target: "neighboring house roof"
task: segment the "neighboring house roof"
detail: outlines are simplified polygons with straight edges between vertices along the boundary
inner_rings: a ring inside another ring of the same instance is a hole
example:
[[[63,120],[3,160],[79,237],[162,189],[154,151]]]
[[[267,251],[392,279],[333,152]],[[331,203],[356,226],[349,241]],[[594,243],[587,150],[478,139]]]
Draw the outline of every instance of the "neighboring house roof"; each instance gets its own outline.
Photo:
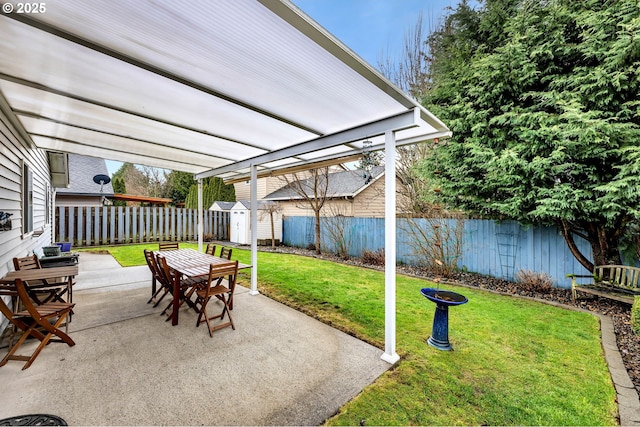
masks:
[[[331,198],[340,197],[354,197],[366,188],[378,180],[384,173],[384,166],[377,166],[372,169],[371,174],[371,179],[367,180],[363,175],[363,170],[351,170],[342,172],[332,173],[328,175],[328,180],[327,197]],[[287,185],[269,194],[264,197],[265,200],[295,200],[303,198],[289,185]],[[313,196],[312,192],[312,179],[307,179],[302,182],[304,188],[309,188],[308,196]]]
[[[104,159],[74,154],[68,154],[69,178],[69,188],[56,188],[57,194],[72,195],[95,195],[110,196],[114,193],[112,183],[104,184],[101,193],[101,185],[94,182],[93,177],[100,174],[108,175],[108,170]]]

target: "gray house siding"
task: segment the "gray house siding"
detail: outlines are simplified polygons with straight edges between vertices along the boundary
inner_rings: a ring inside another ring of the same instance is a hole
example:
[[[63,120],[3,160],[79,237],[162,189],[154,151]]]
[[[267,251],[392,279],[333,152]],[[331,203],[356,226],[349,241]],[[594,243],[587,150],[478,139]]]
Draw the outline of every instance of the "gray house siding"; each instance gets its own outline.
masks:
[[[49,167],[46,153],[42,150],[31,148],[28,143],[24,140],[8,118],[6,101],[0,96],[0,211],[11,213],[11,230],[0,231],[0,275],[4,275],[9,271],[13,270],[13,258],[26,255],[35,249],[51,244],[51,233],[52,203]],[[33,214],[33,230],[37,232],[23,233],[22,221],[23,217],[22,201],[23,197],[22,187],[23,163],[26,163],[33,176],[32,184],[33,194],[32,210]],[[2,319],[0,330],[2,330],[7,319]],[[45,206],[48,200],[49,209]]]

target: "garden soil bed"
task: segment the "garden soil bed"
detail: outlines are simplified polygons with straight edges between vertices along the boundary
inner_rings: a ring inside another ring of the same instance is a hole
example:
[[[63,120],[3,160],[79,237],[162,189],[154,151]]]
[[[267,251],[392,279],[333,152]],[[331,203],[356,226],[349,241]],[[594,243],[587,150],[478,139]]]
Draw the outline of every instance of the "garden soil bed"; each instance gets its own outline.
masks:
[[[455,272],[449,277],[437,277],[431,270],[402,265],[397,267],[399,273],[420,277],[430,280],[441,280],[445,282],[484,289],[510,295],[517,295],[576,307],[612,317],[617,344],[626,369],[639,395],[640,395],[640,337],[634,333],[631,327],[631,306],[619,302],[596,296],[585,295],[573,302],[570,289],[564,289],[554,288],[547,292],[535,292],[523,289],[518,283],[483,275],[461,272]],[[259,247],[263,251],[272,251],[298,254],[353,265],[382,270],[382,266],[367,264],[356,258],[343,259],[331,254],[316,255],[314,251],[291,247],[279,246],[274,249],[267,247]]]

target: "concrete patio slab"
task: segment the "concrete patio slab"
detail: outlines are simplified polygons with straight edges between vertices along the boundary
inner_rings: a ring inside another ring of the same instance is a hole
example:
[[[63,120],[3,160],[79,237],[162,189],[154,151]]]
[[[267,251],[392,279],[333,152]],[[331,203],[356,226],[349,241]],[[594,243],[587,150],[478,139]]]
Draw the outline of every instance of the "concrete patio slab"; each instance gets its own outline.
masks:
[[[0,418],[36,413],[47,413],[60,416],[71,425],[319,425],[391,366],[380,359],[382,351],[261,295],[251,296],[244,287],[237,290],[233,314],[236,330],[226,328],[215,332],[211,339],[205,327],[196,327],[196,314],[188,308],[180,309],[180,324],[174,327],[159,314],[162,306],[154,309],[146,302],[150,294],[150,280],[132,282],[133,274],[113,274],[122,267],[109,265],[107,278],[113,286],[83,286],[89,264],[84,253],[74,301],[78,304],[69,330],[76,343],[74,347],[52,342],[28,370],[22,371],[22,362],[10,362],[0,370],[0,382],[5,390],[12,390],[0,397]],[[127,277],[126,283],[117,286],[113,277]],[[28,343],[25,349],[34,347],[36,343]]]

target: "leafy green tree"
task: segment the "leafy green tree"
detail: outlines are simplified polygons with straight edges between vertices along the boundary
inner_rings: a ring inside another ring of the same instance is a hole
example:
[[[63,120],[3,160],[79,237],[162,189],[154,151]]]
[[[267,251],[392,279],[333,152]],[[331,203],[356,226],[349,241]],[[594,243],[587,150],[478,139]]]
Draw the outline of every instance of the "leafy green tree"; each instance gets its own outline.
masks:
[[[185,202],[190,190],[191,186],[197,184],[192,173],[179,171],[170,171],[165,177],[165,184],[163,196],[167,198],[171,198],[174,204],[183,203]]]
[[[432,86],[423,103],[453,129],[453,137],[421,165],[424,174],[440,181],[442,197],[450,204],[482,216],[532,223],[555,224],[559,227],[572,253],[588,271],[595,264],[620,264],[620,244],[626,230],[640,219],[640,3],[636,0],[622,0],[613,2],[560,0],[552,1],[527,0],[517,1],[488,1],[477,11],[460,8],[447,18],[443,27],[429,39],[432,68]],[[593,261],[579,251],[574,239],[576,235],[586,239],[591,245]]]

